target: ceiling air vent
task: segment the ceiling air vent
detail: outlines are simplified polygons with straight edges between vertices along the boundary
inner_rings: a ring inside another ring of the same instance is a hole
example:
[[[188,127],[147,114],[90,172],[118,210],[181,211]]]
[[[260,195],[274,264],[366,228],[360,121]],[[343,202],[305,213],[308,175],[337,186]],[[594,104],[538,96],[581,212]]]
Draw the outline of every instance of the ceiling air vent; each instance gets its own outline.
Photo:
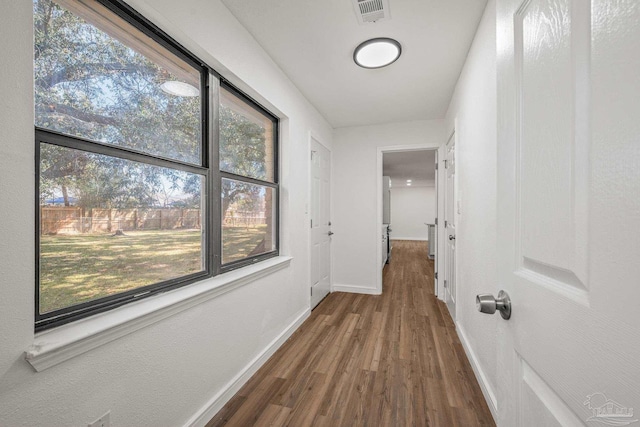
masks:
[[[390,17],[388,0],[352,0],[355,10],[358,22],[361,24],[375,22],[382,20],[389,19]]]

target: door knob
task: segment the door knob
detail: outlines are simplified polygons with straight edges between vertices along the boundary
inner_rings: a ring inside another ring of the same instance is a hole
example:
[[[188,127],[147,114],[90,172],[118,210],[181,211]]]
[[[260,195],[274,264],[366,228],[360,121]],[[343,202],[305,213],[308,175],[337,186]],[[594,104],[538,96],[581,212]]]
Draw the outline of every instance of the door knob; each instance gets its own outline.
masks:
[[[328,236],[332,236],[334,233],[330,231],[328,232]]]
[[[455,236],[454,235],[450,235],[448,236],[449,240],[455,240]]]
[[[476,305],[479,312],[489,314],[494,314],[498,309],[503,319],[508,320],[511,315],[511,302],[509,296],[505,291],[501,290],[496,298],[491,294],[479,294],[476,298]]]

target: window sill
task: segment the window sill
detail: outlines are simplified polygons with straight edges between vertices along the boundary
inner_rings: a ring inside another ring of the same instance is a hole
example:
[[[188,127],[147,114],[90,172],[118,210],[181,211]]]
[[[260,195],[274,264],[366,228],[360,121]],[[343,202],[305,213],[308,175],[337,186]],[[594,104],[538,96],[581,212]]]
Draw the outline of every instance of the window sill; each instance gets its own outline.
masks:
[[[266,276],[289,266],[292,258],[287,256],[280,256],[183,287],[100,314],[36,334],[34,342],[25,353],[25,359],[39,372],[145,327]]]

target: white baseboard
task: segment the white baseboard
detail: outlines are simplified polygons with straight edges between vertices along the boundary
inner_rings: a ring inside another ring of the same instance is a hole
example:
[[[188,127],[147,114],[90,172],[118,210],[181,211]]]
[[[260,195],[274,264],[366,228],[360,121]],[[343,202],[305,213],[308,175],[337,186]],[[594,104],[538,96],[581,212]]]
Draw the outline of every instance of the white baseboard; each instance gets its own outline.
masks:
[[[428,238],[424,237],[390,237],[390,240],[395,240],[414,241],[428,241]]]
[[[307,308],[278,336],[222,389],[214,396],[184,424],[184,427],[204,427],[224,406],[240,389],[253,375],[298,328],[309,316],[311,311]]]
[[[377,289],[365,287],[354,285],[339,284],[335,284],[331,286],[332,292],[343,292],[363,294],[374,295],[380,295],[381,293]]]
[[[491,387],[484,372],[481,367],[475,353],[471,347],[464,331],[459,322],[455,322],[457,331],[461,342],[467,356],[480,386],[486,401],[495,421],[497,420],[498,414],[497,401],[495,393]]]

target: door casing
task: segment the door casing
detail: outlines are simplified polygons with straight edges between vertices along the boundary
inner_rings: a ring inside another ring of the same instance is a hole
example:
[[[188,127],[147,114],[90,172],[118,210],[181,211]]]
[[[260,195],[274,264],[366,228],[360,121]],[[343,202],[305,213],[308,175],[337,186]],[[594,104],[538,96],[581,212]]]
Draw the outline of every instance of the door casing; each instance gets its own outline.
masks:
[[[383,225],[382,218],[383,205],[382,198],[383,184],[382,180],[383,168],[383,157],[384,153],[411,151],[438,150],[441,144],[433,143],[425,143],[423,144],[413,144],[386,146],[377,148],[377,174],[376,197],[377,197],[376,228],[372,232],[376,239],[375,262],[371,265],[379,266],[379,256],[382,250],[382,240],[380,237],[380,231]],[[374,294],[380,295],[383,291],[382,269],[376,268],[376,289]],[[436,188],[436,197],[440,203],[441,192],[439,188]],[[438,250],[436,250],[436,263],[438,258]],[[393,217],[390,222],[393,224]]]
[[[445,147],[444,166],[444,221],[443,225],[445,237],[444,242],[445,249],[443,254],[444,256],[444,279],[443,283],[444,291],[443,298],[454,321],[456,318],[456,280],[457,276],[456,249],[456,235],[457,211],[456,207],[458,203],[457,196],[457,178],[455,157],[456,141],[456,135],[454,130]],[[449,240],[452,235],[455,240]]]
[[[332,280],[331,238],[328,234],[331,230],[331,204],[331,151],[325,146],[320,141],[314,134],[310,132],[309,139],[309,203],[309,240],[310,244],[309,261],[310,307],[312,309],[331,292]],[[319,183],[314,191],[314,162],[318,162]]]

